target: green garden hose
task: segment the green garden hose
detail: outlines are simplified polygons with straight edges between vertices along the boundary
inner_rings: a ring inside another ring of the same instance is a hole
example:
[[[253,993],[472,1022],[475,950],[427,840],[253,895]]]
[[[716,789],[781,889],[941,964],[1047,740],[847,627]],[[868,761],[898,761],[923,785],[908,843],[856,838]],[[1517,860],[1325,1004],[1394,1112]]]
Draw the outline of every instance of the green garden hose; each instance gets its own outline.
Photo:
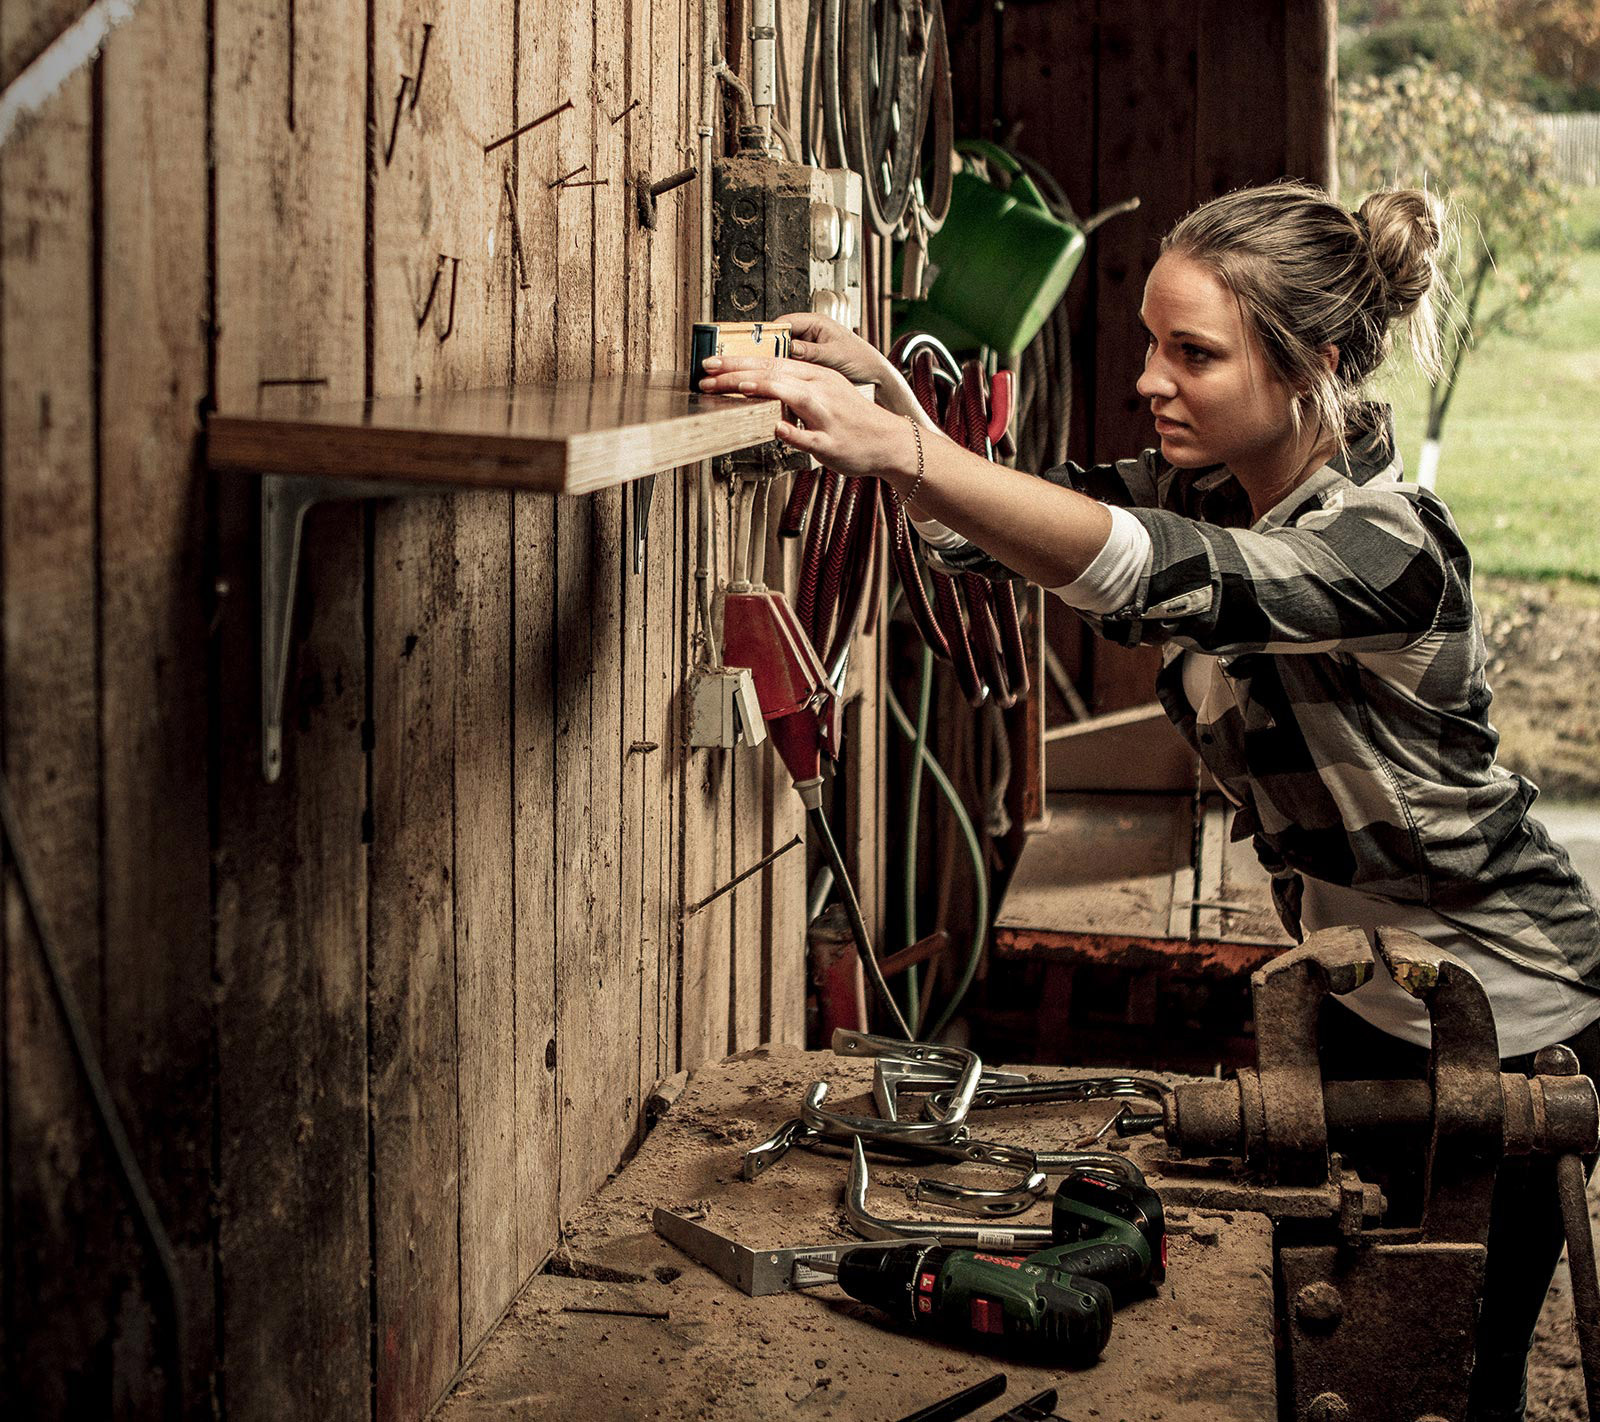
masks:
[[[914,745],[907,818],[908,829],[905,847],[903,880],[906,938],[908,944],[919,940],[916,920],[918,839],[923,760],[927,752],[926,742],[933,681],[933,651],[925,642],[922,646],[918,711],[913,741]],[[907,1006],[906,1015],[914,1036],[919,1027],[919,973],[916,964],[906,970]]]
[[[972,946],[960,980],[950,1000],[923,1039],[933,1041],[955,1015],[974,979],[987,933],[989,892],[988,880],[977,835],[964,805],[943,769],[928,750],[924,739],[919,760],[926,765],[937,786],[948,802],[965,841],[973,864],[976,891],[975,920]],[[917,745],[916,729],[891,688],[885,684],[886,702],[903,736]],[[914,815],[908,818],[907,834],[915,844],[917,827]],[[913,801],[913,812],[918,808]]]

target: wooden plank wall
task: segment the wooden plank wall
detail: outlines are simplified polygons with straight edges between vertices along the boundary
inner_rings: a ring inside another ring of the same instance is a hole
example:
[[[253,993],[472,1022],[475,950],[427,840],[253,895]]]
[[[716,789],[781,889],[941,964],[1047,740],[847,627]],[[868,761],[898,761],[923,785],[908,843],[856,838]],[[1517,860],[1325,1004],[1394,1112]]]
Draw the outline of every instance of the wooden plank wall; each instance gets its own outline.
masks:
[[[632,219],[631,178],[677,171],[696,156],[702,7],[693,0],[497,0],[469,8],[425,0],[143,0],[135,17],[0,152],[0,755],[45,901],[42,905],[174,1243],[186,1310],[181,1352],[191,1413],[211,1417],[420,1418],[556,1242],[559,1228],[641,1135],[643,1098],[661,1078],[713,1055],[804,1034],[804,852],[797,849],[696,914],[688,910],[804,827],[776,758],[687,751],[681,687],[692,656],[693,471],[657,480],[646,572],[631,572],[630,493],[566,500],[488,492],[320,507],[309,519],[295,614],[281,781],[260,779],[256,485],[203,474],[204,414],[676,365],[699,301],[698,186],[666,197],[653,235]],[[6,1415],[46,1418],[157,1414],[166,1400],[160,1282],[141,1251],[54,1010],[14,875],[0,878]],[[10,80],[83,6],[52,0],[0,4],[0,81]],[[881,723],[869,677],[857,771],[872,780]],[[567,100],[573,107],[501,147],[488,144]],[[800,47],[789,37],[786,88],[797,92]],[[726,497],[718,494],[719,549],[726,572]]]
[[[1069,456],[1080,462],[1122,458],[1154,442],[1147,409],[1134,390],[1144,352],[1134,317],[1161,237],[1190,208],[1229,189],[1291,175],[1323,183],[1333,181],[1333,0],[1064,0],[996,6],[988,0],[950,0],[945,9],[950,33],[958,134],[998,138],[1046,166],[1081,217],[1137,194],[1142,206],[1099,230],[1069,293],[1074,319],[1074,417]],[[1059,615],[1053,639],[1081,674],[1091,711],[1110,711],[1149,700],[1157,658],[1154,650],[1122,650],[1094,640],[1073,620]]]

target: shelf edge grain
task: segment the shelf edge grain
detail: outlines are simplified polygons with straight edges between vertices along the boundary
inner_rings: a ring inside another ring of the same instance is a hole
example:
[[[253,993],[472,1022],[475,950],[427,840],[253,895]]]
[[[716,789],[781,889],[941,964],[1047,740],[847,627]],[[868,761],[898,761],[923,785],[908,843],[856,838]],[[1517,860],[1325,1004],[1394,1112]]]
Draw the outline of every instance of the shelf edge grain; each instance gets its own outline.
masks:
[[[466,488],[501,488],[571,494],[589,493],[770,440],[781,409],[777,401],[728,400],[711,409],[688,409],[665,420],[628,423],[548,437],[489,429],[461,431],[374,426],[365,405],[353,406],[349,423],[329,418],[333,411],[302,418],[215,413],[206,428],[206,461],[212,471],[355,480],[419,482]],[[484,391],[461,392],[480,400]]]

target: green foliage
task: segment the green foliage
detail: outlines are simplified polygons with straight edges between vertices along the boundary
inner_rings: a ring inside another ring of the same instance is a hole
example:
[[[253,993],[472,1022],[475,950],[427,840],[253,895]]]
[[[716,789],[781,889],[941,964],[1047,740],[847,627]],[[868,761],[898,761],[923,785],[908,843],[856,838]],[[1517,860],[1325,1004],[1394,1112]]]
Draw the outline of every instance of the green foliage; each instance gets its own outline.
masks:
[[[1511,52],[1521,58],[1519,72],[1524,76],[1519,95],[1536,107],[1549,111],[1600,110],[1600,7],[1592,0],[1466,0],[1467,11],[1476,19],[1487,21],[1503,39]]]
[[[1497,28],[1463,12],[1458,0],[1390,0],[1384,2],[1341,0],[1340,15],[1342,30],[1339,58],[1340,77],[1343,82],[1384,76],[1410,64],[1432,64],[1481,83],[1505,72],[1508,59],[1506,42]]]
[[[1459,397],[1451,416],[1449,462],[1439,487],[1464,534],[1479,573],[1528,578],[1568,577],[1600,584],[1600,403],[1594,396],[1600,388],[1600,188],[1573,192],[1575,226],[1595,240],[1574,259],[1574,279],[1544,309],[1536,332],[1500,338],[1462,368]],[[1377,394],[1393,401],[1400,450],[1408,467],[1414,468],[1428,418],[1429,386],[1404,362],[1395,362],[1382,378]]]
[[[1341,78],[1346,81],[1385,76],[1407,65],[1430,64],[1459,74],[1483,89],[1548,112],[1600,110],[1600,11],[1593,0],[1339,0]]]
[[[1497,332],[1527,332],[1534,313],[1554,296],[1567,280],[1573,249],[1563,192],[1548,173],[1548,148],[1524,108],[1489,98],[1461,76],[1430,66],[1408,65],[1386,76],[1357,81],[1341,91],[1341,181],[1352,196],[1387,187],[1424,187],[1447,201],[1453,216],[1441,257],[1441,274],[1446,290],[1438,308],[1445,372],[1432,389],[1428,425],[1430,437],[1438,438],[1467,354]]]

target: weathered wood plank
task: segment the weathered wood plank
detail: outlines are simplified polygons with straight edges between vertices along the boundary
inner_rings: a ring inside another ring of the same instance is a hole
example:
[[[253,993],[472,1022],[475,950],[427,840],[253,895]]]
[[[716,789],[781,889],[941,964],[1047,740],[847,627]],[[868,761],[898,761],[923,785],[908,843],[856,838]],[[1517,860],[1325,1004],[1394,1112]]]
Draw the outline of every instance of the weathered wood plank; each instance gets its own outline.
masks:
[[[1085,220],[1100,208],[1131,195],[1122,173],[1097,173],[1096,48],[1096,7],[1092,4],[1007,7],[996,17],[1000,30],[998,86],[1003,97],[1005,127],[1017,130],[1017,150],[1044,165],[1062,188],[1076,215]],[[1082,463],[1092,442],[1096,370],[1093,352],[1095,265],[1092,254],[1085,257],[1066,294],[1074,336],[1070,398],[1064,402],[1072,416],[1070,456]]]
[[[374,692],[373,817],[374,1106],[379,1416],[416,1416],[438,1397],[463,1355],[499,1314],[517,1281],[514,1251],[505,1249],[514,1201],[514,1146],[504,1116],[512,1108],[510,838],[508,727],[510,504],[505,494],[398,500],[376,512],[372,591]],[[471,18],[442,12],[429,22],[396,0],[380,0],[373,14],[373,67],[380,145],[373,189],[374,395],[450,390],[502,380],[509,366],[510,319],[493,243],[504,190],[483,152],[510,114],[512,7],[504,0]]]
[[[1337,0],[1294,0],[1283,7],[1285,80],[1284,141],[1284,172],[1337,191],[1336,136]]]
[[[1130,455],[1153,442],[1148,409],[1134,387],[1142,369],[1143,350],[1131,334],[1146,278],[1157,257],[1160,236],[1190,207],[1194,147],[1196,11],[1186,0],[1163,0],[1136,9],[1113,7],[1100,16],[1098,95],[1099,171],[1102,189],[1113,173],[1123,188],[1099,194],[1102,202],[1137,193],[1142,198],[1140,209],[1106,224],[1096,238],[1095,420],[1092,458],[1105,460]],[[1149,649],[1127,651],[1095,643],[1093,710],[1112,711],[1147,699],[1156,661]]]
[[[0,390],[6,419],[0,433],[0,762],[43,902],[40,906],[96,1043],[103,1043],[98,673],[96,663],[95,437],[92,122],[90,79],[86,72],[72,78],[0,155]],[[113,1382],[108,1346],[114,1189],[15,881],[8,868],[0,885],[0,941],[4,946],[7,1336],[10,1390],[22,1413],[46,1418],[110,1412]],[[0,12],[0,52],[18,43],[27,18],[12,5]]]
[[[731,943],[728,1051],[750,1048],[762,1039],[763,980],[768,969],[763,923],[770,869],[742,881],[730,894]],[[730,878],[744,873],[764,853],[765,787],[776,752],[770,745],[755,750],[743,749],[734,752],[732,770],[733,823],[731,837]],[[748,556],[750,522],[755,518],[756,492],[741,497],[745,510],[740,521],[739,536],[745,550],[730,550],[735,567]]]
[[[773,753],[767,757],[763,803],[763,854],[775,852],[798,837],[803,842],[777,859],[765,875],[768,882],[762,921],[764,958],[763,1039],[804,1046],[807,952],[805,915],[807,851],[804,844],[807,834],[806,812],[782,759]],[[776,530],[789,494],[789,480],[776,483],[769,512],[766,575],[767,584],[793,598],[798,578],[798,540],[780,538]]]
[[[1193,881],[1192,796],[1150,795],[1050,795],[1051,826],[1030,838],[1020,858],[996,922],[996,930],[1154,939],[1168,939],[1174,899],[1184,903],[1185,935]]]
[[[1202,0],[1196,34],[1197,44],[1193,202],[1197,204],[1239,187],[1273,181],[1285,172],[1285,66],[1277,60],[1284,53],[1286,9],[1280,5],[1241,5],[1223,0]]]
[[[685,776],[682,805],[683,949],[680,1029],[684,1067],[727,1054],[733,949],[730,894],[707,903],[711,895],[729,881],[732,871],[734,757],[749,752],[691,748],[684,738]],[[697,522],[701,491],[691,475],[685,515],[683,568],[688,621],[694,626],[697,591],[693,573],[697,557]],[[724,486],[714,485],[709,505],[715,549],[727,550],[729,533]],[[693,676],[701,665],[698,641],[692,636],[686,647],[685,680]]]
[[[689,1068],[727,1053],[732,912],[726,896],[704,908],[696,908],[727,879],[731,860],[731,766],[727,752],[689,746],[687,681],[709,660],[700,625],[694,568],[699,558],[697,528],[700,499],[698,469],[685,468],[680,489],[679,561],[682,639],[678,672],[680,721],[678,811],[679,947],[677,984],[679,1067]],[[703,177],[696,185],[696,204],[681,204],[682,233],[679,302],[691,320],[710,317],[701,296],[701,207],[706,191]],[[684,136],[687,141],[702,120],[701,66],[704,60],[700,6],[686,0],[682,7]],[[726,555],[728,532],[725,495],[715,484],[708,510],[713,525],[712,547]],[[679,340],[687,338],[687,329],[680,327]]]
[[[374,722],[371,876],[371,1084],[373,1127],[379,1418],[411,1417],[425,1411],[453,1372],[459,1353],[459,1167],[452,793],[453,674],[458,637],[455,522],[444,500],[426,500],[376,512],[372,647]]]
[[[518,1274],[524,1277],[536,1269],[554,1245],[558,1228],[558,1132],[556,984],[556,688],[555,559],[556,499],[539,495],[518,495],[514,507],[514,696],[515,878],[516,1198]],[[514,375],[518,381],[552,379],[555,373],[556,204],[546,176],[554,170],[561,120],[557,118],[515,141],[499,170],[503,193],[508,189],[505,236],[521,252],[524,269],[516,281]],[[556,38],[543,5],[524,0],[519,15],[515,104],[508,130],[555,107]]]
[[[662,555],[652,563],[652,601],[669,620],[656,663],[662,748],[655,765],[661,818],[661,884],[658,950],[660,969],[656,1030],[658,1079],[682,1067],[679,1012],[683,945],[681,823],[686,752],[682,669],[686,664],[691,611],[683,575],[687,554],[683,537],[691,467],[683,467],[657,487],[657,497],[666,501],[652,522]],[[657,333],[658,359],[670,365],[687,344],[691,322],[699,317],[698,246],[703,184],[700,180],[666,216],[651,243],[652,330]],[[695,125],[699,46],[691,37],[693,6],[685,0],[651,0],[652,53],[683,54],[684,64],[665,67],[655,82],[652,154],[663,169],[699,159]]]
[[[683,374],[589,379],[507,390],[496,370],[469,390],[449,388],[288,413],[224,414],[209,423],[208,456],[213,467],[252,473],[271,471],[345,479],[404,480],[445,485],[459,489],[493,488],[578,493],[609,489],[654,470],[769,439],[779,410],[775,401],[704,395],[691,402]],[[512,254],[503,249],[456,280],[459,307],[482,294],[476,283]],[[428,276],[417,296],[418,307],[448,305],[454,258],[440,272],[436,288]],[[460,311],[448,340],[472,344],[462,327],[471,327]]]
[[[515,1230],[514,880],[511,729],[512,667],[510,594],[512,558],[509,500],[495,498],[459,513],[455,527],[461,631],[458,641],[455,765],[455,912],[461,1185],[461,1324],[463,1353],[470,1351],[498,1320],[523,1278],[515,1249],[506,1247]],[[509,329],[509,302],[501,317]]]
[[[207,616],[198,564],[204,547],[205,482],[197,447],[197,411],[207,392],[209,344],[198,317],[207,304],[206,7],[197,0],[148,0],[107,45],[100,68],[101,255],[99,576],[102,719],[101,758],[105,822],[103,873],[105,955],[107,1064],[138,1155],[172,1235],[186,1300],[183,1352],[188,1397],[206,1397],[216,1359],[211,1225],[214,1012],[206,765],[194,749],[207,743]],[[162,1312],[135,1284],[126,1296],[118,1328],[119,1406],[154,1414],[163,1402],[159,1329],[150,1327]],[[161,872],[151,873],[152,845],[161,845]]]
[[[633,540],[640,488],[631,490],[625,505],[625,626],[627,633],[624,721],[623,929],[636,940],[638,1031],[635,1101],[642,1102],[655,1083],[670,1072],[664,1062],[667,967],[661,954],[675,886],[668,877],[666,768],[671,766],[670,681],[675,668],[672,588],[673,545],[668,511],[679,471],[671,471],[652,486],[644,568],[633,573]],[[625,172],[650,176],[673,169],[677,121],[677,67],[658,64],[653,56],[672,51],[677,37],[659,34],[669,20],[676,25],[677,7],[645,0],[627,0],[628,105]],[[672,369],[675,353],[675,302],[668,284],[675,272],[675,225],[668,219],[651,232],[640,228],[628,215],[627,271],[628,366],[633,370]],[[645,1129],[641,1115],[635,1135]]]
[[[1125,457],[1152,442],[1148,411],[1134,387],[1142,366],[1143,351],[1127,332],[1142,300],[1143,284],[1157,257],[1159,238],[1190,205],[1194,144],[1195,10],[1186,0],[1161,0],[1134,10],[1116,7],[1101,16],[1099,96],[1100,174],[1114,173],[1143,199],[1138,210],[1103,227],[1096,244],[1099,304],[1096,356],[1100,378],[1095,458]]]
[[[587,1200],[618,1162],[633,1133],[640,1098],[631,1087],[637,1072],[638,941],[631,923],[625,934],[622,912],[622,805],[628,744],[624,737],[624,678],[636,680],[638,663],[626,663],[622,580],[631,576],[631,549],[625,533],[626,503],[621,489],[595,493],[589,562],[592,661],[590,774],[591,800],[586,829],[591,838],[590,881],[594,898],[589,916],[588,973],[569,1005],[589,1023],[607,1023],[607,1031],[573,1031],[568,1044],[586,1047],[586,1064],[563,1082],[563,1096],[574,1103],[563,1138],[562,1202]],[[592,189],[594,373],[605,377],[621,370],[626,358],[626,235],[634,225],[626,164],[624,115],[629,101],[626,47],[627,8],[623,0],[610,0],[591,8],[593,23],[591,171],[606,182]]]
[[[596,1054],[591,1008],[596,971],[611,943],[595,920],[605,887],[592,825],[598,757],[613,758],[615,742],[597,746],[596,678],[600,670],[594,607],[603,594],[599,582],[618,576],[614,563],[602,570],[595,564],[596,500],[562,497],[556,504],[556,807],[557,899],[556,978],[559,1132],[559,1207],[564,1220],[582,1204],[589,1191],[588,1104],[596,1087],[590,1068]],[[594,372],[594,186],[563,186],[556,189],[556,371],[561,378],[583,378]],[[555,167],[547,182],[571,173],[580,184],[606,176],[593,172],[597,107],[590,85],[596,43],[592,7],[569,4],[551,13],[557,25],[557,91],[576,106],[560,118]]]
[[[1222,796],[1213,794],[1204,799],[1197,874],[1196,937],[1201,940],[1223,941],[1285,949],[1294,945],[1280,923],[1273,902],[1270,875],[1261,864],[1250,841],[1233,841],[1229,834],[1234,810]]]
[[[514,1231],[515,1095],[512,757],[510,752],[512,507],[509,495],[471,495],[457,499],[454,526],[459,628],[455,664],[454,857],[460,1194],[460,1357],[469,1353],[497,1321],[521,1282],[515,1251],[505,1246]],[[464,134],[445,151],[453,167],[449,196],[455,248],[477,260],[458,307],[460,348],[439,342],[434,357],[447,363],[450,383],[469,387],[508,377],[511,369],[513,249],[495,239],[504,186],[481,153],[512,109],[514,0],[497,0],[474,8],[470,26],[441,11],[433,38],[442,39],[450,104],[439,118]],[[432,178],[418,201],[430,217],[442,194]],[[423,86],[417,112],[441,96]]]
[[[361,730],[366,713],[363,526],[360,509],[329,505],[308,520],[287,699],[284,774],[276,787],[262,785],[258,715],[253,695],[259,664],[257,489],[245,482],[216,486],[215,554],[222,599],[212,694],[218,726],[215,929],[219,1008],[222,1347],[229,1364],[229,1413],[240,1417],[349,1416],[370,1405],[367,1059],[366,765]],[[359,31],[300,6],[292,60],[281,6],[254,0],[217,11],[215,35],[216,247],[216,402],[224,409],[300,408],[364,393],[363,265],[365,45]]]
[[[799,837],[803,843],[782,854],[761,876],[759,1040],[804,1044],[806,977],[805,897],[806,887],[806,814],[782,759],[771,749],[763,753],[759,776],[760,816],[759,853],[769,855]],[[799,104],[802,86],[807,19],[804,6],[793,6],[779,11],[778,54],[781,62],[777,85],[781,119],[798,143],[801,131]],[[769,489],[764,556],[764,582],[793,598],[798,570],[797,541],[780,538],[776,530],[788,497],[791,479],[778,479]]]
[[[1195,754],[1178,733],[1157,702],[1148,703],[1050,729],[1045,746],[1044,786],[1051,792],[1150,791],[1188,792],[1194,786],[1197,770]]]
[[[878,768],[882,763],[882,718],[874,684],[879,674],[881,638],[858,638],[850,656],[861,665],[860,694],[846,707],[844,736],[845,750],[835,781],[832,827],[860,903],[862,917],[871,939],[872,950],[880,957],[907,945],[883,941],[884,917],[882,910],[882,830],[879,801],[881,790]],[[869,1012],[876,1014],[881,1009],[869,987]]]

